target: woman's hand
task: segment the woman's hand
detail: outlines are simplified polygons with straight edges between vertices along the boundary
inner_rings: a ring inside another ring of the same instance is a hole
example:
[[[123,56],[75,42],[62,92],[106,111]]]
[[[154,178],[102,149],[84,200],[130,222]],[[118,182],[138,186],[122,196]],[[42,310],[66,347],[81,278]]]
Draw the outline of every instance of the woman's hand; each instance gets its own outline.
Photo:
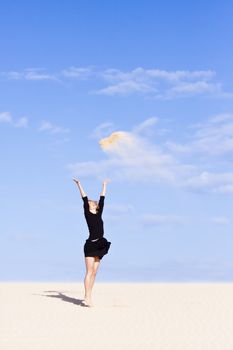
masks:
[[[81,196],[83,197],[87,196],[87,195],[82,187],[82,186],[79,180],[74,178],[73,179],[73,180],[77,185],[80,191]]]
[[[74,178],[73,177],[73,181],[78,185],[80,184],[80,181]]]
[[[104,179],[103,181],[103,185],[102,189],[101,196],[105,196],[106,192],[106,191],[107,185],[106,187],[107,183],[108,183],[112,180],[108,179]]]
[[[103,184],[105,184],[105,185],[110,182],[112,181],[109,179],[105,179],[104,181],[103,179]]]

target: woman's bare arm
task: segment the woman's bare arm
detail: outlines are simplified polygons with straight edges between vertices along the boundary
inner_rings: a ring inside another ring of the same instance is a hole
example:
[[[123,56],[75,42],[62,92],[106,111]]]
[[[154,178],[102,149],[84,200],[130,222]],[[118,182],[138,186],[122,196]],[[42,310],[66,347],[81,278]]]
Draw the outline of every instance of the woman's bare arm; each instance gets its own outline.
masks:
[[[77,185],[80,191],[81,196],[83,197],[87,196],[87,195],[81,185],[80,181],[76,179],[73,179],[73,180]]]
[[[100,195],[101,196],[105,196],[106,195],[106,191],[107,183],[110,182],[110,179],[105,179],[103,182],[102,187],[103,185],[102,190],[102,191]]]

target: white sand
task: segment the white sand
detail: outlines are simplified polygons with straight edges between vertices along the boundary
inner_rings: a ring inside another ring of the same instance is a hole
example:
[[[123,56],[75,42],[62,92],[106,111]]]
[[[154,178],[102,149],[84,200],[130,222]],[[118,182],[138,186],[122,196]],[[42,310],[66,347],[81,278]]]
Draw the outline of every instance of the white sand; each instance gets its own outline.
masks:
[[[233,350],[233,284],[189,283],[137,283],[133,284],[121,283],[100,283],[96,281],[93,291],[93,300],[96,306],[92,308],[80,306],[80,301],[83,297],[83,283],[0,283],[0,350],[84,350],[88,349],[103,350],[146,350],[229,350]]]

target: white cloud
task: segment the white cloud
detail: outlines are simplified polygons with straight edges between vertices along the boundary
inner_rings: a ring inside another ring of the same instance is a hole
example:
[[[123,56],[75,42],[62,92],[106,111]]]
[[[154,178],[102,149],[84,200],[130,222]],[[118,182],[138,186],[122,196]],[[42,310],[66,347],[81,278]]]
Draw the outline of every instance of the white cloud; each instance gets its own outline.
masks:
[[[115,167],[120,166],[120,162],[117,162],[113,160],[101,160],[97,162],[95,161],[89,161],[73,163],[68,164],[67,167],[71,172],[73,177],[78,177],[76,178],[83,177],[95,177],[101,180],[104,175],[110,171],[111,174],[111,167]]]
[[[46,131],[52,134],[58,134],[69,133],[69,129],[65,128],[55,125],[48,121],[42,121],[40,126],[38,130],[41,132],[42,132]]]
[[[97,94],[112,95],[128,95],[134,93],[143,93],[154,92],[157,90],[148,84],[146,84],[141,82],[137,82],[132,80],[128,80],[128,81],[119,82],[119,83],[112,85],[109,86],[105,88],[93,91],[93,93]]]
[[[173,142],[167,142],[167,147],[173,152],[190,153],[194,154],[197,153],[203,156],[221,156],[225,154],[233,154],[233,114],[227,113],[225,114],[220,114],[212,117],[208,119],[208,121],[201,124],[195,125],[191,128],[190,127],[192,133],[189,133],[188,137],[189,141],[182,144],[177,143]]]
[[[92,76],[93,72],[91,68],[73,67],[71,67],[62,71],[62,75],[68,78],[73,78],[82,80],[83,78],[84,80]]]
[[[154,78],[158,78],[170,81],[178,81],[184,79],[212,79],[216,74],[215,72],[210,70],[204,71],[169,71],[157,69],[150,69],[146,70],[141,70],[144,72],[149,76]]]
[[[160,225],[173,224],[181,224],[184,222],[184,218],[180,216],[169,214],[165,215],[161,214],[143,214],[141,217],[142,223],[148,226]]]
[[[188,153],[192,151],[192,149],[191,145],[187,144],[181,144],[171,141],[167,141],[166,144],[167,147],[170,151],[178,153]]]
[[[38,68],[27,68],[27,69],[20,71],[14,71],[2,72],[1,74],[10,80],[32,80],[36,81],[51,80],[57,80],[57,78],[53,75],[45,72],[44,69]]]
[[[5,123],[17,128],[24,128],[28,126],[28,119],[26,117],[22,117],[18,119],[13,119],[13,118],[10,112],[1,112],[0,115],[0,123]]]
[[[149,129],[158,122],[158,118],[156,117],[153,117],[149,118],[141,123],[135,126],[132,130],[133,133],[140,133],[148,129]]]
[[[105,214],[105,218],[110,221],[115,223],[113,224],[116,225],[118,224],[127,218],[128,219],[131,214],[134,215],[135,215],[135,210],[134,206],[130,204],[111,203],[107,204],[109,203],[106,204],[107,210],[107,214]]]
[[[28,127],[28,118],[24,117],[22,117],[15,122],[15,127],[19,128],[23,128]]]
[[[186,80],[201,79],[208,80],[213,78],[216,74],[215,72],[210,70],[204,71],[169,71],[157,69],[145,69],[141,67],[136,68],[131,71],[125,72],[116,69],[106,69],[98,74],[107,81],[112,81],[110,82],[118,81],[135,80],[139,81],[143,81],[146,79],[149,81],[156,79],[168,81],[177,81]]]
[[[230,223],[230,219],[224,216],[215,216],[217,217],[212,217],[211,220],[213,223],[220,225],[228,225]]]
[[[219,114],[210,118],[209,117],[209,122],[216,123],[223,122],[229,120],[231,120],[232,122],[233,118],[233,114],[229,113],[222,113],[224,114]]]
[[[123,214],[127,214],[127,215],[132,212],[134,212],[134,206],[130,204],[129,204],[109,203],[111,204],[107,204],[108,210],[110,213]]]
[[[42,71],[44,70],[29,69],[24,72],[24,78],[27,80],[55,80],[55,77],[53,75],[45,73],[45,72]]]
[[[165,181],[171,184],[176,184],[179,178],[184,176],[193,171],[193,166],[180,164],[173,156],[165,152],[158,146],[153,144],[145,138],[134,132],[115,132],[111,140],[107,138],[100,141],[100,145],[108,158],[97,162],[92,161],[86,162],[81,162],[74,164],[69,164],[69,168],[75,177],[84,176],[109,177],[121,181],[127,181],[146,182],[150,181],[154,182],[159,181]],[[145,122],[144,126],[153,122],[150,120]],[[138,132],[141,128],[142,124],[135,128]]]
[[[198,95],[203,94],[216,95],[221,95],[222,91],[221,84],[217,83],[211,83],[204,81],[198,81],[196,82],[180,82],[176,85],[170,88],[169,88],[161,94],[161,93],[155,96],[155,98],[160,99],[170,99],[174,98]]]
[[[203,125],[193,128],[194,132],[194,141],[190,144],[184,145],[183,148],[178,150],[173,148],[168,151],[168,143],[159,145],[145,135],[144,131],[148,128],[153,129],[153,125],[157,123],[157,119],[150,118],[133,127],[132,131],[115,131],[111,135],[100,140],[99,144],[107,158],[99,161],[92,161],[73,163],[68,166],[74,176],[95,177],[99,179],[107,177],[120,182],[151,183],[166,183],[169,185],[201,193],[206,192],[217,194],[233,194],[233,173],[230,171],[217,172],[213,167],[217,168],[217,163],[212,164],[213,171],[206,170],[206,161],[201,163],[202,157],[198,157],[196,161],[191,157],[193,163],[190,164],[179,159],[180,151],[191,152],[194,143],[196,148],[201,149],[200,145],[197,146],[197,135],[202,134]],[[230,116],[223,115],[214,118],[210,118],[207,123],[209,129],[209,124],[216,127],[217,123],[227,122],[231,122]],[[177,149],[183,145],[175,145]],[[232,132],[229,128],[227,132]],[[213,150],[215,145],[213,144]]]
[[[97,162],[95,161],[90,161],[74,163],[71,163],[67,165],[68,168],[75,177],[95,177],[99,179],[102,179],[105,174],[110,174],[112,173],[111,169],[120,167],[121,166],[121,162],[115,159],[110,159],[108,160],[101,160]],[[107,179],[110,176],[106,176]]]
[[[7,79],[12,80],[18,80],[22,78],[22,73],[20,72],[14,71],[10,71],[8,72],[2,72],[1,74],[7,78]]]
[[[60,81],[65,79],[86,80],[105,82],[105,86],[90,91],[90,93],[112,96],[117,95],[126,96],[132,94],[141,94],[146,97],[157,99],[169,99],[182,98],[200,95],[227,98],[233,98],[233,93],[224,91],[221,82],[216,80],[216,72],[211,70],[176,70],[172,71],[157,69],[147,69],[139,67],[129,71],[122,71],[118,69],[106,69],[102,70],[94,67],[77,67],[73,66],[56,73],[51,74],[40,68],[30,68],[19,71],[15,71],[1,72],[1,75],[11,80],[18,80],[22,79],[32,81],[42,81],[46,80],[55,81]]]
[[[145,69],[140,67],[131,71],[125,72],[115,69],[107,69],[103,72],[99,72],[99,76],[111,84],[106,87],[99,89],[94,93],[109,95],[125,95],[133,93],[140,93],[145,94],[152,98],[159,99],[170,99],[193,96],[203,94],[201,95],[220,97],[233,97],[232,93],[224,92],[221,83],[213,80],[216,74],[215,72],[210,70],[202,71],[169,71],[157,69]]]
[[[0,123],[12,124],[13,122],[12,116],[11,116],[10,112],[1,112],[0,115]]]
[[[97,138],[101,138],[107,135],[113,131],[113,126],[115,125],[111,122],[104,122],[99,125],[91,132],[90,137]]]
[[[28,242],[28,243],[36,241],[40,241],[45,238],[44,237],[37,234],[25,233],[11,233],[13,234],[8,234],[7,237],[11,240],[20,242],[24,243]]]
[[[183,180],[182,186],[190,189],[197,190],[209,191],[213,193],[233,193],[233,174],[232,172],[222,173],[218,173],[203,171],[202,173],[196,176],[187,178],[184,182]]]

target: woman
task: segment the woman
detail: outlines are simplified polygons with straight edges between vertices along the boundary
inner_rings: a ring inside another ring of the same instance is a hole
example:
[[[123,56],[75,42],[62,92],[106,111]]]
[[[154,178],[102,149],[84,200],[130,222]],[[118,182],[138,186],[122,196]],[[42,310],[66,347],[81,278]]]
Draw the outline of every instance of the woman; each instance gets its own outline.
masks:
[[[104,205],[104,201],[106,192],[106,186],[109,181],[108,179],[103,181],[103,187],[100,196],[99,202],[89,199],[83,189],[79,180],[73,179],[76,184],[78,185],[83,202],[84,212],[85,218],[88,226],[89,232],[89,236],[84,245],[84,250],[86,269],[86,273],[84,281],[85,293],[85,298],[84,296],[86,306],[93,306],[91,298],[91,294],[95,279],[96,274],[101,260],[104,255],[107,254],[111,244],[104,236],[104,227],[102,218],[102,214]]]

